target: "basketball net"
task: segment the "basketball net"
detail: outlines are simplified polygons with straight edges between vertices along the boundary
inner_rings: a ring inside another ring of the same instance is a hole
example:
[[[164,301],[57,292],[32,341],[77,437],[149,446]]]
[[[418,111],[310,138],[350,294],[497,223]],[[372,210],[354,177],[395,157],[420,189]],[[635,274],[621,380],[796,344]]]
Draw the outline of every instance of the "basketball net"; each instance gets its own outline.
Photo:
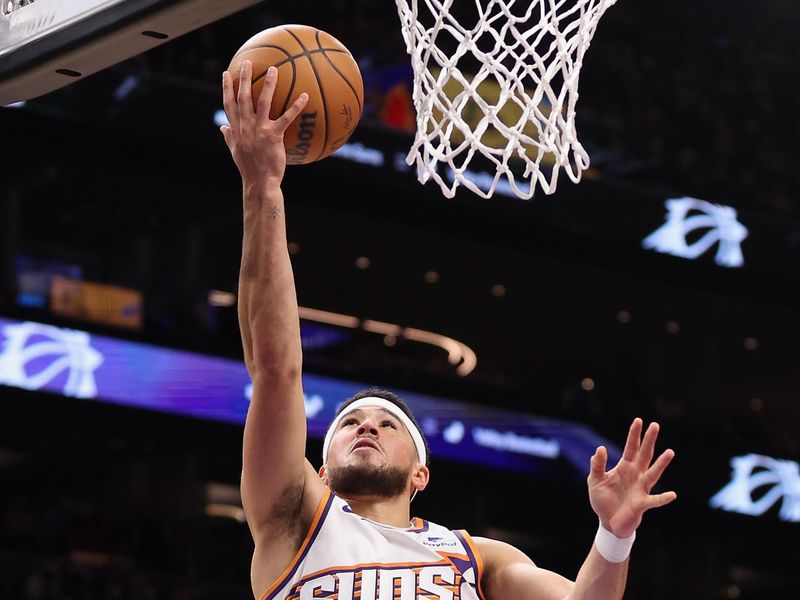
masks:
[[[417,134],[405,162],[416,165],[419,182],[424,183],[433,177],[447,197],[453,197],[459,184],[488,199],[499,185],[523,199],[531,199],[538,183],[546,194],[554,193],[561,168],[576,184],[589,164],[589,156],[577,139],[574,109],[578,98],[578,81],[583,59],[602,14],[617,0],[475,0],[477,13],[467,18],[453,14],[457,9],[463,12],[465,3],[454,0],[396,0],[406,43],[414,71],[413,99],[416,111]],[[494,176],[484,174],[482,182],[468,166],[476,158],[480,169],[495,167]]]

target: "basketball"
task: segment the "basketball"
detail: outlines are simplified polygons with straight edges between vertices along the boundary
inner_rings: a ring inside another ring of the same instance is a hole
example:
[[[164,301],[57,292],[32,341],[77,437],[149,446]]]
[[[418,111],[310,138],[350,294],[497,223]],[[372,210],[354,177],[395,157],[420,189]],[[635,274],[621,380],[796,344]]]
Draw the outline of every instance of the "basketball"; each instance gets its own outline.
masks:
[[[250,60],[252,64],[252,91],[254,106],[258,100],[268,68],[274,65],[278,70],[277,84],[270,111],[270,119],[277,119],[304,91],[309,97],[307,105],[285,132],[284,139],[288,164],[305,164],[327,157],[343,145],[355,130],[362,113],[364,94],[362,78],[357,64],[347,48],[331,35],[312,27],[301,25],[283,25],[265,30],[250,38],[235,54],[228,68],[232,76],[234,91],[238,93],[239,75],[243,60]]]

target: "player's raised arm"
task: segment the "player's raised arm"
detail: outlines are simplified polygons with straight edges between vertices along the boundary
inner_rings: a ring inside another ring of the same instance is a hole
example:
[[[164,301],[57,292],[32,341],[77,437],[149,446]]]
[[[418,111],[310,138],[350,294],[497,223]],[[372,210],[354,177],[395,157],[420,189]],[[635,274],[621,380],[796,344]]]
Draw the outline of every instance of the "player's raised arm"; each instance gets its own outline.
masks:
[[[291,515],[298,516],[304,488],[306,428],[301,382],[302,358],[298,311],[292,270],[287,249],[284,202],[281,186],[286,164],[283,132],[301,111],[307,99],[304,93],[278,120],[269,119],[269,108],[277,77],[275,68],[269,70],[255,111],[251,95],[252,65],[246,60],[240,73],[223,73],[223,98],[230,126],[221,129],[241,176],[243,185],[244,234],[238,298],[238,314],[246,364],[253,382],[253,392],[244,432],[242,491],[243,505],[256,545],[279,523],[283,527],[292,526]],[[238,93],[234,92],[233,76],[239,79]]]
[[[591,470],[588,480],[590,503],[600,522],[595,542],[574,583],[549,571],[537,568],[527,556],[504,543],[480,538],[474,538],[485,562],[483,582],[487,600],[510,598],[522,600],[587,600],[599,598],[610,600],[620,600],[624,592],[627,575],[629,552],[645,511],[668,504],[676,499],[676,492],[650,493],[675,455],[670,448],[653,461],[656,440],[660,426],[653,422],[642,437],[643,422],[638,418],[632,423],[621,461],[607,473],[607,449],[600,446],[591,459]]]

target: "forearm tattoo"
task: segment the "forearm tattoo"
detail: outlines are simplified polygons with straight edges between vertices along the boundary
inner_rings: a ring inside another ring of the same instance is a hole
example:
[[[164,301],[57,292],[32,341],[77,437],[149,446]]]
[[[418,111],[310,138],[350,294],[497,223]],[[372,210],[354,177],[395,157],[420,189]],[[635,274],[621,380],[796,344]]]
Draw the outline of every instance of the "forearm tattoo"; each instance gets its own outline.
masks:
[[[278,218],[281,214],[281,210],[279,206],[270,206],[269,209],[269,213],[271,218],[274,219]]]

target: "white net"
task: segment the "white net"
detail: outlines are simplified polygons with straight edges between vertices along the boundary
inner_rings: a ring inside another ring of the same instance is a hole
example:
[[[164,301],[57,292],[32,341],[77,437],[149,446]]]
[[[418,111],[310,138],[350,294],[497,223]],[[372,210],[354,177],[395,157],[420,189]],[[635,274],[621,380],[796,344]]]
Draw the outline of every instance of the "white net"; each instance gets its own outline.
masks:
[[[417,135],[406,162],[410,165],[416,163],[418,178],[423,184],[433,177],[447,197],[453,197],[459,184],[488,199],[498,188],[526,199],[532,198],[538,184],[546,194],[554,193],[561,168],[576,184],[589,164],[589,156],[577,139],[574,110],[578,97],[578,79],[584,56],[601,16],[617,0],[475,0],[475,6],[456,0],[397,0],[404,36],[414,71],[414,100],[417,122]]]

